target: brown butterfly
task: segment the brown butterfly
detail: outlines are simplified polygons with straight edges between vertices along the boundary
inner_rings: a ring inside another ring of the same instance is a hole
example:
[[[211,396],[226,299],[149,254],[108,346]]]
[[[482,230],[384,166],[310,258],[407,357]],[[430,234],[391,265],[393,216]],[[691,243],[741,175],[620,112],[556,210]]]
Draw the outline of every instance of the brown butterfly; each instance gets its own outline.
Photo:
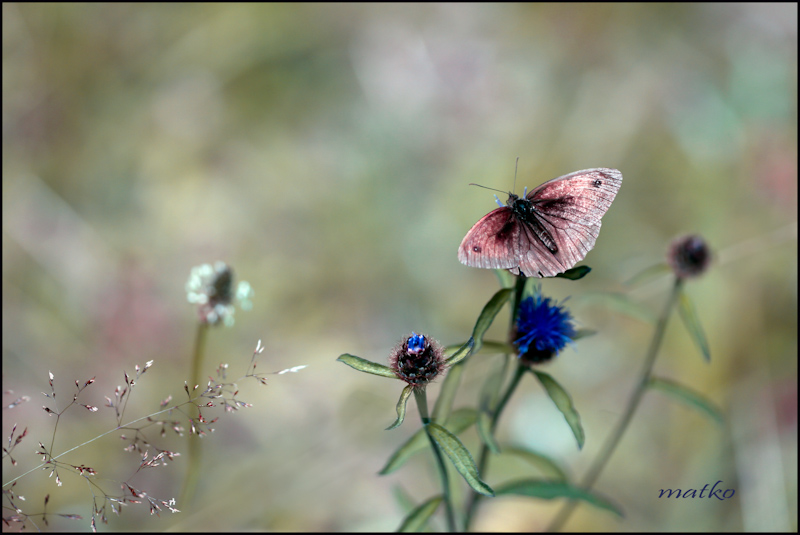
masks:
[[[595,168],[575,172],[547,181],[521,197],[510,192],[506,205],[494,210],[479,220],[464,237],[458,252],[459,260],[467,266],[494,269],[507,269],[517,275],[521,273],[530,277],[550,277],[570,269],[592,249],[599,234],[601,219],[610,206],[621,186],[622,174],[617,169]]]

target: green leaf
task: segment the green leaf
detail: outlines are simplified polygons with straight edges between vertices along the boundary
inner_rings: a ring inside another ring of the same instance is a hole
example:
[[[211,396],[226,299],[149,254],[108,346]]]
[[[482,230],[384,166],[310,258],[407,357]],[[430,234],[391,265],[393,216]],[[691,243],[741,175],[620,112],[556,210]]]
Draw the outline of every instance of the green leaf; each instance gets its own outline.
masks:
[[[397,531],[400,532],[418,532],[425,528],[428,521],[435,512],[443,500],[443,496],[439,495],[426,501],[414,509],[405,519]]]
[[[475,350],[470,353],[470,355],[474,355],[481,354],[485,355],[500,354],[512,354],[516,351],[511,344],[495,341],[484,340],[480,350]],[[445,352],[446,354],[454,351],[463,346],[460,344],[456,344],[445,347]]]
[[[430,423],[426,427],[430,435],[450,460],[456,469],[466,481],[476,492],[489,496],[494,496],[494,491],[485,483],[480,479],[476,465],[470,453],[463,445],[458,438],[443,427],[435,423]]]
[[[585,435],[581,424],[580,417],[577,411],[574,407],[572,400],[566,390],[549,375],[543,372],[531,370],[539,380],[556,406],[563,414],[577,441],[579,449],[582,449],[585,441]]]
[[[359,371],[390,378],[397,378],[393,371],[387,366],[363,359],[354,355],[346,354],[342,354],[336,359],[339,361]]]
[[[477,429],[479,436],[484,444],[495,454],[499,453],[500,449],[492,433],[491,426],[491,419],[499,397],[499,392],[508,367],[509,357],[504,357],[499,363],[494,365],[491,371],[488,373],[480,392],[479,399],[479,413],[477,423]]]
[[[472,354],[475,343],[474,342],[474,338],[470,336],[470,339],[464,344],[452,355],[446,359],[447,366],[453,366],[457,364]],[[447,351],[448,347],[445,351]]]
[[[464,349],[468,349],[474,346],[474,340],[471,344],[469,339],[466,342],[462,343],[453,344],[449,345],[444,348],[444,353],[446,360],[448,360],[458,356]]]
[[[568,478],[564,470],[552,459],[544,455],[527,449],[522,447],[505,447],[503,453],[514,455],[521,458],[541,471],[548,480],[553,480],[566,482]]]
[[[632,301],[625,294],[617,293],[604,292],[602,293],[587,293],[574,298],[573,303],[582,305],[589,304],[598,304],[638,320],[652,324],[656,324],[656,318],[650,310]]]
[[[693,390],[687,387],[673,381],[654,377],[650,379],[648,386],[654,389],[659,390],[688,405],[696,409],[705,414],[717,423],[723,426],[725,418],[721,410],[712,402],[707,398]]]
[[[413,392],[413,388],[411,385],[407,385],[403,390],[400,397],[396,407],[397,412],[398,416],[395,422],[385,430],[391,430],[396,428],[400,426],[403,422],[405,416],[406,408],[407,403],[408,399]]]
[[[578,280],[586,276],[591,270],[591,268],[587,266],[578,266],[570,269],[562,273],[557,274],[556,277],[564,278],[570,280]]]
[[[710,350],[705,335],[694,307],[691,301],[684,291],[681,291],[679,299],[679,306],[678,308],[679,314],[690,335],[699,349],[706,362],[710,362]]]
[[[572,339],[574,341],[597,334],[597,330],[587,329],[578,329]]]
[[[446,422],[447,423],[437,422],[433,422],[444,426],[450,432],[457,435],[463,432],[475,423],[477,418],[477,412],[474,408],[468,407],[463,407],[452,412]]]
[[[494,354],[514,354],[516,351],[514,347],[510,344],[505,342],[489,341],[483,341],[481,351],[473,353]]]
[[[440,423],[446,421],[451,410],[453,402],[459,386],[461,377],[465,368],[460,365],[455,365],[450,368],[443,382],[432,413],[432,420]]]
[[[496,491],[496,495],[519,495],[543,499],[566,498],[572,500],[579,500],[608,511],[612,512],[622,518],[623,514],[620,508],[607,499],[595,493],[589,492],[564,482],[533,479],[526,479],[513,482],[503,485]]]
[[[663,275],[669,273],[671,270],[667,263],[660,263],[649,267],[640,272],[624,283],[627,286],[634,286]]]
[[[396,485],[392,487],[392,494],[398,507],[404,512],[409,513],[416,507],[416,502],[413,500],[411,495],[400,485]]]
[[[506,357],[501,359],[499,362],[494,364],[490,372],[488,373],[480,392],[479,401],[479,405],[480,409],[492,414],[499,399],[500,390],[502,386],[503,380],[507,373],[508,366],[510,359]]]
[[[424,428],[421,428],[415,433],[402,445],[393,454],[379,473],[381,475],[387,475],[395,471],[403,465],[410,458],[415,454],[430,447]],[[477,418],[477,410],[470,408],[462,408],[452,412],[446,423],[445,428],[455,435],[459,434],[474,424]]]
[[[513,288],[504,288],[495,293],[494,295],[484,307],[474,327],[472,337],[475,341],[475,347],[472,352],[480,350],[483,342],[483,337],[485,333],[491,325],[494,319],[500,310],[510,298],[513,292]]]
[[[500,448],[492,434],[491,427],[491,415],[484,410],[483,410],[478,413],[477,425],[476,427],[482,442],[489,448],[492,453],[496,454],[500,454]]]

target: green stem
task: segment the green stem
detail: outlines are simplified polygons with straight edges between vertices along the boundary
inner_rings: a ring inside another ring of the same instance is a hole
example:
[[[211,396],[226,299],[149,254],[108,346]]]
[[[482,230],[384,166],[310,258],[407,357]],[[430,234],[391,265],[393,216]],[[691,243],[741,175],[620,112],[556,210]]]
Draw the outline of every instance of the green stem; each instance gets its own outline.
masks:
[[[516,389],[523,375],[528,369],[526,366],[518,362],[518,364],[513,377],[503,397],[499,403],[494,413],[491,423],[491,430],[493,433],[499,420],[499,417],[511,397]]]
[[[492,415],[490,429],[493,435],[496,428],[503,410],[515,391],[527,368],[519,363],[510,382],[503,396],[497,406]],[[524,292],[527,278],[521,274],[516,280],[513,305],[511,315],[509,332],[512,337],[515,330],[517,317]],[[473,490],[468,503],[465,518],[465,531],[469,531],[477,509],[478,504],[483,496]],[[484,479],[490,453],[489,447],[484,443],[481,448],[478,465],[478,471]]]
[[[200,437],[191,432],[188,437],[188,452],[187,469],[181,494],[181,502],[188,511],[188,506],[194,495],[200,473],[201,456],[202,452],[200,442]],[[203,358],[208,329],[208,324],[200,323],[197,330],[193,352],[191,378],[189,385],[190,396],[195,394],[194,387],[200,385],[200,378]],[[193,403],[194,409],[190,409],[192,418],[196,418],[199,414],[199,410]]]
[[[682,279],[677,277],[665,307],[659,319],[645,359],[645,363],[636,388],[632,394],[625,411],[617,426],[605,444],[601,453],[595,460],[581,483],[581,487],[585,490],[590,490],[596,481],[615,450],[627,428],[650,382],[655,361],[663,339],[671,312],[674,307],[682,288]],[[548,528],[549,532],[560,530],[567,521],[578,504],[578,501],[571,500],[564,506]]]
[[[514,300],[511,317],[509,332],[512,333],[515,331],[516,322],[519,311],[520,304],[522,300],[527,279],[525,275],[521,274],[516,278]]]
[[[442,481],[443,495],[445,504],[448,528],[449,532],[457,532],[454,510],[450,490],[449,480],[445,463],[442,454],[438,445],[429,432],[428,425],[431,421],[428,411],[426,390],[424,388],[418,389],[414,388],[414,393],[421,419],[436,459],[439,473]]]
[[[501,414],[510,398],[511,398],[526,370],[525,366],[518,363],[517,367],[507,389],[492,416],[490,427],[491,433],[494,434],[496,428]],[[478,503],[484,496],[474,491],[470,496],[465,519],[465,531],[469,531],[476,511]],[[487,466],[490,453],[489,447],[485,444],[482,445],[478,465],[478,473],[485,477],[485,473]]]

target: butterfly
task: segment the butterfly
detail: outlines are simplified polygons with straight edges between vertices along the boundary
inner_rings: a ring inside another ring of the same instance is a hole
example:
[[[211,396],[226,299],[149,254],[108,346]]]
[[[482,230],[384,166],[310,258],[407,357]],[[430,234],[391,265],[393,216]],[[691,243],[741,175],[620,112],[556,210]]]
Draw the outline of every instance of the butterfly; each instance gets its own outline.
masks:
[[[575,172],[547,181],[521,197],[509,192],[506,205],[494,210],[483,217],[466,234],[458,250],[458,259],[467,266],[492,269],[508,269],[512,274],[538,278],[554,276],[571,268],[592,249],[599,234],[601,219],[610,206],[621,186],[622,174],[617,169],[595,168]]]

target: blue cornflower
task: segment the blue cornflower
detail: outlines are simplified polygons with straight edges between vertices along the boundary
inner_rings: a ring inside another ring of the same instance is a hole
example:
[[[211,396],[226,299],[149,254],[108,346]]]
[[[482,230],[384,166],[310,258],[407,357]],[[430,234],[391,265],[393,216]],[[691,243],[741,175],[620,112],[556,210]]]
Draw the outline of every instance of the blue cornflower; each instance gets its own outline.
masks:
[[[514,342],[522,359],[531,363],[543,362],[551,358],[572,341],[576,333],[570,312],[563,307],[555,303],[549,298],[543,298],[538,289],[534,295],[525,299],[521,302],[516,329],[517,337]]]

